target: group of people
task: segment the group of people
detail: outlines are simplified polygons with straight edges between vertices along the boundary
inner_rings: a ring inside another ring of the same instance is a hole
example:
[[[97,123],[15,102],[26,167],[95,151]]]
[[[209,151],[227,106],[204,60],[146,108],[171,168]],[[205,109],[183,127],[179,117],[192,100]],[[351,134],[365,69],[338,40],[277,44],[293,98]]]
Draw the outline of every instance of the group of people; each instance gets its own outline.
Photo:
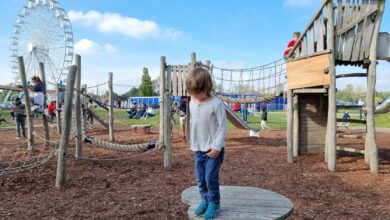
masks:
[[[155,116],[153,105],[149,105],[148,107],[145,103],[142,102],[137,108],[137,104],[136,102],[132,102],[130,105],[130,109],[127,111],[129,120],[130,119],[142,119],[140,118],[147,119],[148,117],[152,117]]]
[[[246,123],[248,123],[248,104],[246,103],[241,104],[241,107],[240,104],[238,102],[234,102],[232,108],[233,111],[236,112],[241,112],[242,114],[242,120]],[[269,128],[267,123],[268,119],[267,102],[266,103],[265,101],[261,103],[262,108],[261,123],[261,129],[266,129],[268,130]]]

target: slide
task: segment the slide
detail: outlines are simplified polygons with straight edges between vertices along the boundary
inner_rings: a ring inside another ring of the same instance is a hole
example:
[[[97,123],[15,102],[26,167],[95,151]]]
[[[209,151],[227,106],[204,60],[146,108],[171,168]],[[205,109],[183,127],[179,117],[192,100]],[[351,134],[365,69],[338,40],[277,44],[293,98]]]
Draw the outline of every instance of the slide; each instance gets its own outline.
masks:
[[[227,118],[234,126],[240,129],[249,130],[253,130],[233,112],[228,105],[227,106],[225,102],[225,107]]]
[[[388,97],[388,98],[384,100],[381,104],[375,106],[375,113],[377,114],[381,114],[386,113],[390,111],[390,97]]]

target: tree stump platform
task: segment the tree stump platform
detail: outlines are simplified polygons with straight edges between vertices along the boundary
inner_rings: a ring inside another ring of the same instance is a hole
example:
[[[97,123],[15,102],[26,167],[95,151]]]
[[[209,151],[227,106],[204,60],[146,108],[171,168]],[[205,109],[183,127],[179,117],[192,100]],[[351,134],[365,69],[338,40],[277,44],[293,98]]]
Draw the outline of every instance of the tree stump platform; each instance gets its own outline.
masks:
[[[221,202],[221,206],[222,208],[216,220],[228,219],[231,220],[245,220],[272,219],[286,219],[293,211],[293,203],[287,198],[274,192],[259,188],[253,187],[229,186],[220,186]],[[182,202],[190,206],[188,213],[188,218],[191,220],[198,220],[203,219],[203,216],[194,216],[194,211],[200,202],[200,197],[197,185],[184,190],[181,195]]]

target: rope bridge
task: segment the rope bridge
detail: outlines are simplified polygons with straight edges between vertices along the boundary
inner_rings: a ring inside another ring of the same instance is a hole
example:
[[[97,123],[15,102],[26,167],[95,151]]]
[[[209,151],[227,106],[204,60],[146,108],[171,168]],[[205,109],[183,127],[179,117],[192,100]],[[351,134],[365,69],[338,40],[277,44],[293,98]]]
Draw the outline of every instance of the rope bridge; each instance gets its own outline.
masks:
[[[285,91],[286,79],[286,68],[284,59],[280,59],[273,62],[263,65],[250,68],[242,68],[238,69],[230,68],[231,69],[218,67],[213,65],[209,66],[203,65],[201,62],[199,65],[209,69],[214,83],[214,87],[220,99],[226,102],[253,103],[272,100],[280,96]]]

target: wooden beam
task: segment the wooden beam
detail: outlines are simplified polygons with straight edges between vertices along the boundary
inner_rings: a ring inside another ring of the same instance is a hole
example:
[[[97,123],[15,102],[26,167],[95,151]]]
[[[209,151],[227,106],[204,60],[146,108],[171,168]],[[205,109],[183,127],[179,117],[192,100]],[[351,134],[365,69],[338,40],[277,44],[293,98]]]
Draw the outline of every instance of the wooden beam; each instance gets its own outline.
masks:
[[[305,94],[310,93],[308,94],[313,93],[327,93],[327,89],[323,88],[310,88],[308,89],[294,89],[293,92],[295,94]]]
[[[293,156],[296,157],[298,156],[299,150],[299,98],[297,94],[293,96]]]
[[[160,110],[160,124],[159,137],[159,141],[163,148],[165,147],[164,145],[164,141],[165,137],[164,136],[164,125],[165,127],[164,115],[165,107],[166,103],[164,99],[165,90],[166,70],[166,60],[165,56],[161,56],[160,59],[160,104],[159,102]]]
[[[341,78],[356,77],[366,77],[368,76],[367,73],[346,73],[344,74],[340,74],[336,75],[336,78]]]
[[[44,64],[41,62],[39,62],[39,66],[40,70],[41,80],[43,84],[45,89],[44,92],[43,110],[47,109],[46,105],[47,97],[47,91],[46,89],[47,87],[45,73]],[[50,139],[49,130],[48,119],[46,114],[42,114],[43,123],[45,132],[45,146],[46,146],[50,143],[48,142]]]
[[[337,138],[341,138],[352,139],[364,139],[364,136],[362,135],[344,134],[337,134]]]
[[[354,119],[349,119],[337,118],[337,122],[340,122],[353,123],[366,124],[366,120]]]
[[[337,30],[337,35],[339,36],[349,31],[350,29],[355,28],[356,25],[363,21],[364,21],[365,18],[370,16],[376,12],[377,10],[378,12],[378,8],[373,8],[375,9],[370,9],[370,11],[365,14],[364,14],[360,16],[352,22],[353,23],[348,24],[341,29],[339,30]]]
[[[347,147],[338,146],[337,145],[336,150],[341,151],[350,152],[364,154],[364,150],[358,149]]]
[[[114,104],[112,99],[113,95],[113,73],[111,72],[109,72],[108,83],[108,87],[109,111],[109,139],[111,142],[115,141],[114,130],[114,119],[113,104]]]
[[[0,85],[0,90],[3,90],[16,91],[22,92],[23,90],[23,88],[16,87],[12,86],[6,86]]]

